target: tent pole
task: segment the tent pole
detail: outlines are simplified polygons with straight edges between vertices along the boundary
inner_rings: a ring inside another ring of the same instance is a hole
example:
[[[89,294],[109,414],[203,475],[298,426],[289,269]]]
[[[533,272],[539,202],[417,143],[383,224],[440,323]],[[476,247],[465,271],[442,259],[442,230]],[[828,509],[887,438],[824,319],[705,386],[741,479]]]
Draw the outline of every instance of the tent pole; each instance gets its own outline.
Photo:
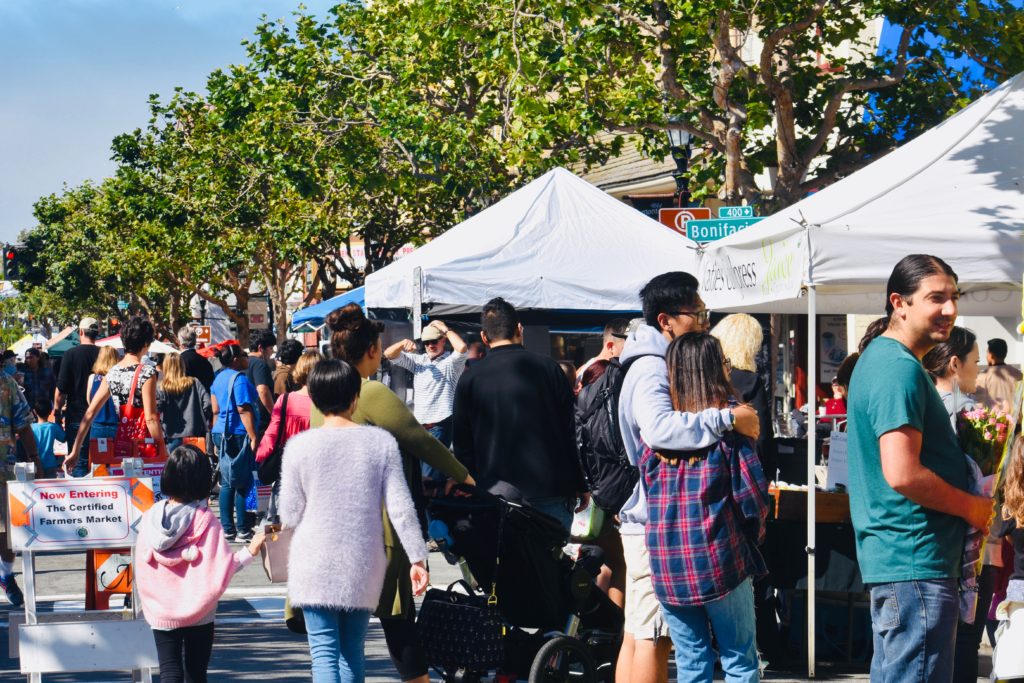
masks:
[[[807,634],[808,678],[815,678],[815,654],[816,636],[815,611],[816,589],[815,583],[816,571],[815,553],[816,537],[816,427],[817,408],[815,379],[817,372],[816,344],[817,332],[816,290],[814,284],[809,284],[808,291],[807,388],[807,532]]]
[[[422,271],[421,267],[415,267],[412,276],[412,300],[411,312],[413,331],[413,339],[420,339],[422,332]]]

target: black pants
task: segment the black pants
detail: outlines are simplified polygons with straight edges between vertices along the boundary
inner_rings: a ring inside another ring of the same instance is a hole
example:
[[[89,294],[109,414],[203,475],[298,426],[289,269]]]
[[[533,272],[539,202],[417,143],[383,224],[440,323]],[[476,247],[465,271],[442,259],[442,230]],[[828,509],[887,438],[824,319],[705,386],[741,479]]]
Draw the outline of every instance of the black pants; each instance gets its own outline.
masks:
[[[955,647],[953,678],[953,683],[977,683],[979,665],[978,656],[981,641],[986,629],[987,617],[995,586],[995,580],[1000,568],[984,565],[978,580],[978,603],[974,624],[958,622]]]
[[[207,683],[207,670],[212,651],[214,635],[214,623],[167,630],[153,630],[159,663],[161,683]]]
[[[406,618],[386,618],[380,620],[385,637],[386,644],[393,663],[397,670],[402,681],[408,681],[428,674],[429,669],[424,652],[417,642],[416,637],[415,610],[410,606]]]

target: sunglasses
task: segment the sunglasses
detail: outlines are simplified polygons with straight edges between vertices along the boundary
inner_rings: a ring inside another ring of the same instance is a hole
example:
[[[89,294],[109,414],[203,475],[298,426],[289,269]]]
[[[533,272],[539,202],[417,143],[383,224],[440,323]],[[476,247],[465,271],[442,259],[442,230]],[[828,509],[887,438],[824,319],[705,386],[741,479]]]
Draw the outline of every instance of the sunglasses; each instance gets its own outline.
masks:
[[[694,317],[699,323],[703,324],[709,322],[711,311],[710,309],[702,309],[698,311],[678,311],[669,313],[669,315],[676,316],[684,315]]]

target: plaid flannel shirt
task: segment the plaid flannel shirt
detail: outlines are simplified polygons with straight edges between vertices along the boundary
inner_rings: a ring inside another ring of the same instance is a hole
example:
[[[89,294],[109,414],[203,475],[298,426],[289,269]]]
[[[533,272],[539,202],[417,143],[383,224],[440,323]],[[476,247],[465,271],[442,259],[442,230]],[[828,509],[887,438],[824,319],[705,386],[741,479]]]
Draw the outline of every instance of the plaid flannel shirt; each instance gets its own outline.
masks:
[[[757,546],[763,541],[768,510],[767,484],[753,445],[745,437],[731,432],[708,450],[662,454],[681,458],[677,466],[660,460],[655,451],[645,445],[639,464],[647,496],[649,516],[646,531],[654,590],[661,603],[678,606],[698,606],[720,598],[736,588],[748,577],[767,574],[766,564]]]

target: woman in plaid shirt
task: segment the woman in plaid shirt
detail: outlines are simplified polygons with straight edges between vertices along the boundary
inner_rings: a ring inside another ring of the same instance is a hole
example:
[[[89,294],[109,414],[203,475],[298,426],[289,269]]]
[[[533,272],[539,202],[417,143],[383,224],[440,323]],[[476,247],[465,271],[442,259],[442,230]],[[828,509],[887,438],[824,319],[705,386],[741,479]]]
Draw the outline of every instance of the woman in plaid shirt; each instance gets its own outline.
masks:
[[[752,441],[735,432],[728,432],[717,444],[698,451],[672,452],[645,447],[640,463],[648,504],[647,542],[651,563],[653,584],[675,647],[678,681],[711,682],[716,654],[712,647],[712,631],[716,640],[726,681],[755,683],[759,678],[752,579],[768,571],[757,545],[763,539],[768,508],[767,485]],[[674,409],[694,413],[709,408],[726,408],[734,391],[728,378],[729,368],[718,341],[707,332],[685,334],[671,342],[666,357]]]

